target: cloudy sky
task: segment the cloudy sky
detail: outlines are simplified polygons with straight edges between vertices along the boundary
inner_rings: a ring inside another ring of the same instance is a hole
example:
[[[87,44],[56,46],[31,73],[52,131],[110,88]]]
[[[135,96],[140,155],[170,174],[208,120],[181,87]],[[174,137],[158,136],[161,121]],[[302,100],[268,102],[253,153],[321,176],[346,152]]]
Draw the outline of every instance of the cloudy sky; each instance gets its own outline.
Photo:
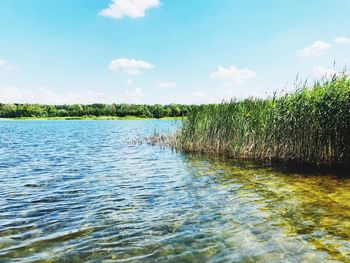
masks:
[[[297,74],[303,79],[333,74],[343,69],[345,65],[350,63],[350,0],[344,0],[198,0],[10,0],[0,0],[0,102],[19,102],[56,104],[67,103],[121,102],[134,103],[199,103],[216,102],[233,97],[265,96],[274,92],[292,88]]]

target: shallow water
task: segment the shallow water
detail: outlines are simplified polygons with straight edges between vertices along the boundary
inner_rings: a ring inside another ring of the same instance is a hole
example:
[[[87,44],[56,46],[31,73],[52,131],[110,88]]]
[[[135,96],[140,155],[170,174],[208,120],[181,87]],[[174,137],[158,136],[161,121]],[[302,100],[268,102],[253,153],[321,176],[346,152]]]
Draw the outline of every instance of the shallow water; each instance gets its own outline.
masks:
[[[333,175],[321,176],[282,173],[269,168],[255,168],[238,166],[230,162],[172,152],[168,149],[127,143],[130,139],[151,135],[155,129],[167,131],[174,129],[174,123],[169,121],[2,121],[0,128],[0,262],[154,262],[207,262],[350,262],[350,178],[340,178]]]

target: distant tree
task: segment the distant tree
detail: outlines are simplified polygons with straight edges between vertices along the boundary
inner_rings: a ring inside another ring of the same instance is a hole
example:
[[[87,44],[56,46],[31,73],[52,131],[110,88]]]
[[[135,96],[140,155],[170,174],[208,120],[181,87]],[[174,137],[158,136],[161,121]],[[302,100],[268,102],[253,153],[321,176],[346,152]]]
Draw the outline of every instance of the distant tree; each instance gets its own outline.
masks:
[[[148,118],[177,117],[186,115],[193,109],[200,107],[201,106],[175,104],[165,105],[156,104],[154,105],[120,104],[96,104],[84,105],[80,104],[66,105],[51,105],[29,104],[0,104],[0,117],[10,118],[19,117],[56,117],[79,116],[114,116],[123,117],[128,115],[132,116]]]

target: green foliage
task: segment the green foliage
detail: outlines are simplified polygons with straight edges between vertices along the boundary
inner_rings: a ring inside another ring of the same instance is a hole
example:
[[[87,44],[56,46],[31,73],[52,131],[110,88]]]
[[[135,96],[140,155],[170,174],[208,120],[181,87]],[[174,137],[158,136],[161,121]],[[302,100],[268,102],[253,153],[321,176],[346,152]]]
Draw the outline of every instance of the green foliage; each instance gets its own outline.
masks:
[[[252,98],[241,101],[226,102],[218,105],[209,105],[201,106],[193,110],[189,115],[177,137],[177,145],[184,150],[191,152],[201,152],[254,160],[273,161],[279,161],[320,166],[350,166],[350,80],[348,76],[342,75],[329,80],[315,83],[311,89],[305,86],[293,93],[278,98],[274,96],[265,100]]]
[[[96,117],[105,116],[121,117],[130,116],[145,118],[181,117],[186,116],[189,111],[196,106],[175,104],[167,105],[147,105],[125,104],[101,104],[83,105],[79,104],[69,105],[50,105],[28,104],[0,104],[0,117],[3,118],[36,117],[71,117],[94,116]]]

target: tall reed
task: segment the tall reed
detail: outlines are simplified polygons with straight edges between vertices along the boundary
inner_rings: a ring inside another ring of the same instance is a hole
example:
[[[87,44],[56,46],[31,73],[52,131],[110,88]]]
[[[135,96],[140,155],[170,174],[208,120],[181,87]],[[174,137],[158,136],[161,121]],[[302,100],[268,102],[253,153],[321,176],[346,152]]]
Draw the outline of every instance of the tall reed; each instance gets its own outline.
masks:
[[[265,99],[252,98],[241,101],[234,100],[214,105],[204,105],[193,110],[184,121],[182,128],[176,135],[176,147],[189,152],[196,152],[227,156],[242,159],[265,161],[279,161],[304,165],[311,165],[332,167],[339,166],[349,166],[350,162],[350,78],[344,74],[340,76],[335,76],[331,79],[317,82],[310,88],[304,85],[294,93],[281,96],[276,96]]]

